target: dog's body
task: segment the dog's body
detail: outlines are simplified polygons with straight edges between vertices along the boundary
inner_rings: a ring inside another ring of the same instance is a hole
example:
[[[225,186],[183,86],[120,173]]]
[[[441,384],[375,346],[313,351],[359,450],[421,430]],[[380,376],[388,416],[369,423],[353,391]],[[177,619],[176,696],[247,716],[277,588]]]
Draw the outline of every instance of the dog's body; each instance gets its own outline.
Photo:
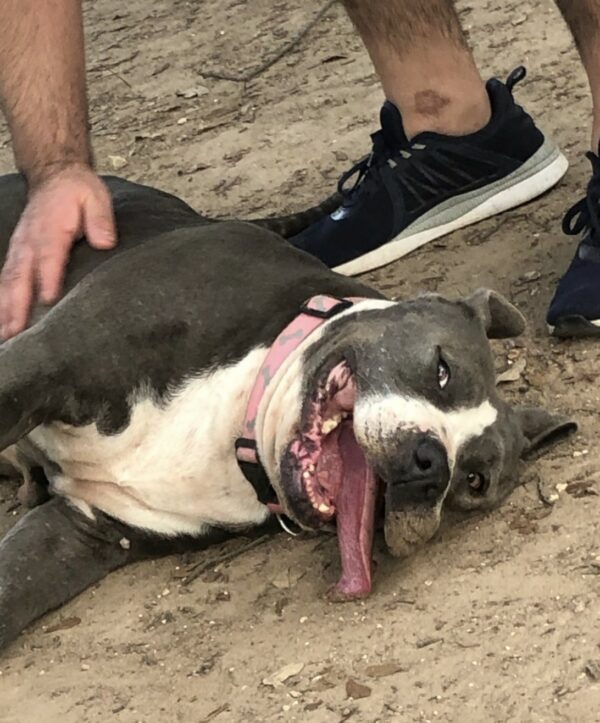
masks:
[[[66,297],[52,310],[37,308],[30,329],[0,347],[0,449],[25,478],[23,499],[42,502],[47,484],[51,499],[31,510],[0,544],[0,647],[40,614],[62,603],[113,569],[132,560],[222,538],[226,532],[263,525],[271,515],[239,467],[233,447],[242,430],[250,392],[271,345],[309,297],[320,294],[362,299],[321,325],[287,359],[266,390],[256,422],[260,459],[286,513],[308,529],[329,522],[336,509],[344,575],[337,589],[342,598],[360,597],[370,590],[369,559],[376,480],[385,481],[386,540],[397,554],[432,535],[461,453],[480,438],[493,446],[497,468],[493,503],[511,490],[500,491],[530,436],[496,397],[485,331],[499,337],[521,331],[519,313],[498,297],[480,294],[468,302],[452,303],[435,297],[405,304],[392,303],[356,280],[334,274],[317,261],[289,246],[275,233],[244,222],[209,222],[173,196],[110,178],[121,244],[112,252],[97,252],[81,242],[74,250],[65,281]],[[17,175],[0,179],[0,252],[3,256],[25,201],[25,187]],[[433,384],[448,365],[430,350],[445,346],[458,380],[446,396],[424,384],[431,367]],[[319,501],[329,512],[320,516],[305,493],[313,473]],[[310,419],[320,421],[319,439],[302,431]],[[336,463],[346,456],[355,460],[352,470],[337,471]],[[395,371],[398,356],[404,356],[400,378]],[[538,431],[555,428],[550,418]]]

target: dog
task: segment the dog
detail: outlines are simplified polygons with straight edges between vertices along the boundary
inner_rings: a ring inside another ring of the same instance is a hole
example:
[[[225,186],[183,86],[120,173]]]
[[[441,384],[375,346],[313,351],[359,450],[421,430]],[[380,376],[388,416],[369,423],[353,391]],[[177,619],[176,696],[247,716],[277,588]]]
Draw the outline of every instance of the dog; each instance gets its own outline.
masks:
[[[376,521],[382,514],[385,542],[392,555],[405,556],[436,534],[445,502],[460,510],[493,509],[516,487],[520,457],[575,427],[572,422],[539,409],[514,410],[498,397],[489,339],[518,336],[526,325],[520,312],[499,294],[483,289],[455,302],[434,294],[393,302],[360,281],[334,273],[317,260],[292,247],[274,230],[294,233],[312,214],[258,223],[208,220],[173,195],[108,176],[121,241],[115,250],[98,252],[82,242],[75,245],[66,275],[64,298],[52,308],[36,307],[30,328],[0,346],[0,450],[4,450],[2,472],[23,477],[20,498],[31,507],[0,543],[0,648],[13,639],[33,620],[67,601],[116,568],[151,556],[205,546],[237,532],[269,524],[275,515],[306,530],[336,529],[343,573],[329,595],[332,600],[357,600],[371,593],[371,552]],[[0,249],[3,255],[26,200],[26,187],[19,175],[0,177]]]

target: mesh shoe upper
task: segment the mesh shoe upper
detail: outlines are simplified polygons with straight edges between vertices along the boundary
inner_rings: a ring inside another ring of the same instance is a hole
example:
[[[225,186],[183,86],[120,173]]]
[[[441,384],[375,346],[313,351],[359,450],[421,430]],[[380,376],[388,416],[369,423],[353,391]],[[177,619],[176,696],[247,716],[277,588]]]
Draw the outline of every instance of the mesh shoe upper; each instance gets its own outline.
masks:
[[[600,320],[600,157],[588,151],[587,156],[592,166],[592,176],[588,184],[586,196],[573,205],[566,213],[563,222],[563,230],[566,234],[575,235],[583,234],[575,255],[567,271],[559,282],[547,315],[547,322],[553,326],[561,319],[579,316],[591,321]]]
[[[490,100],[492,113],[489,123],[478,132],[458,138],[430,132],[421,133],[409,141],[406,136],[398,109],[390,102],[384,103],[380,115],[381,129],[372,135],[372,152],[342,176],[338,185],[344,200],[339,208],[290,240],[294,245],[316,256],[330,266],[335,267],[354,259],[388,242],[426,212],[446,200],[485,186],[510,174],[535,153],[544,141],[543,135],[536,127],[530,117],[513,99],[512,88],[525,73],[521,67],[511,74],[506,83],[492,78],[486,86]]]

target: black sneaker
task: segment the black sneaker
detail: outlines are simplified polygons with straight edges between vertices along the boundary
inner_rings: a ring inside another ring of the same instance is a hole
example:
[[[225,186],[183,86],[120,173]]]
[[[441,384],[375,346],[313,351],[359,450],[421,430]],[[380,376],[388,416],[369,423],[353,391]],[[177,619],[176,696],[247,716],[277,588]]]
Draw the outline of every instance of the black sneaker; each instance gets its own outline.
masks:
[[[392,262],[433,239],[531,200],[555,185],[567,170],[568,162],[558,149],[535,125],[532,119],[513,99],[512,91],[515,84],[525,77],[525,68],[519,67],[510,74],[505,84],[497,79],[490,79],[486,86],[491,102],[492,116],[486,127],[470,135],[453,137],[430,132],[421,133],[409,141],[404,132],[401,115],[393,103],[385,102],[380,113],[381,129],[372,135],[373,147],[371,154],[360,161],[340,178],[339,187],[343,200],[340,207],[290,240],[292,244],[312,254],[337,271],[350,275],[359,274]],[[348,188],[348,182],[356,175],[356,181]]]
[[[566,214],[563,221],[563,232],[572,235],[582,235],[573,259],[568,269],[559,282],[547,314],[547,322],[553,335],[561,337],[600,337],[600,157],[588,151],[587,156],[592,165],[592,176],[588,184],[586,196],[576,203]]]

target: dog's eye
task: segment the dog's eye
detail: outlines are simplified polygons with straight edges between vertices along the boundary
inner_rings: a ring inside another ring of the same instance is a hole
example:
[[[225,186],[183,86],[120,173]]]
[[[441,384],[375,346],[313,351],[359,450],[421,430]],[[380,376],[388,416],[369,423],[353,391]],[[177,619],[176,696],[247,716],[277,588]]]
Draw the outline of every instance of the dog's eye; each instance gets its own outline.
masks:
[[[450,380],[450,370],[447,364],[441,359],[440,359],[438,363],[437,375],[438,379],[438,384],[439,388],[443,390],[447,385]]]
[[[467,476],[467,480],[470,494],[474,496],[481,496],[485,492],[486,488],[486,479],[484,475],[477,473],[471,473]]]

